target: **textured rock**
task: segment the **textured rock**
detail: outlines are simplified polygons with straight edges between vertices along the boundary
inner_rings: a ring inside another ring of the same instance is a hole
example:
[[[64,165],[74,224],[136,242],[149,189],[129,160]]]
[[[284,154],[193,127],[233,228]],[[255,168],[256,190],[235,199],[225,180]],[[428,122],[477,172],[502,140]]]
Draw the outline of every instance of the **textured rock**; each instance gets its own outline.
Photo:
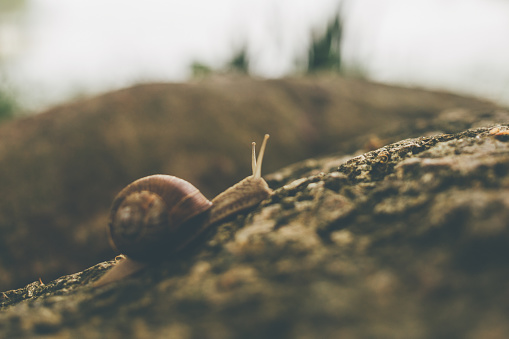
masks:
[[[47,283],[34,282],[23,289],[5,292],[1,298],[0,334],[7,337],[44,335],[62,337],[261,338],[507,338],[509,334],[509,265],[509,142],[506,136],[490,134],[490,128],[480,128],[456,134],[444,134],[405,140],[353,157],[334,157],[306,161],[269,176],[276,193],[254,210],[212,230],[189,251],[173,261],[151,266],[141,274],[101,288],[89,286],[114,262],[102,263],[82,272]],[[508,126],[499,125],[501,132]]]
[[[143,176],[159,173],[173,174],[191,182],[210,198],[250,173],[250,143],[269,132],[272,136],[264,164],[265,174],[297,161],[335,152],[350,153],[364,148],[376,149],[389,142],[436,132],[452,133],[509,119],[509,112],[491,103],[451,94],[381,85],[358,80],[334,77],[258,80],[244,77],[224,78],[215,77],[200,82],[177,84],[147,84],[117,91],[53,108],[44,113],[0,125],[0,260],[0,289],[16,288],[41,277],[46,281],[77,271],[115,256],[104,236],[109,207],[115,195],[127,184]]]

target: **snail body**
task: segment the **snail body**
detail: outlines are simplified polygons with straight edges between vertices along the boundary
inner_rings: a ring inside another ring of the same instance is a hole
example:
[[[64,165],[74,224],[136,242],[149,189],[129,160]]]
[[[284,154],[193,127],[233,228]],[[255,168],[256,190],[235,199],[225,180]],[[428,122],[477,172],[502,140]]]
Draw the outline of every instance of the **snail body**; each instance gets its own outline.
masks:
[[[261,167],[266,144],[269,136],[265,135],[258,158],[255,153],[255,142],[252,146],[252,164],[253,174],[224,191],[210,201],[195,187],[185,180],[169,175],[154,175],[138,179],[120,191],[113,202],[110,214],[109,233],[112,246],[128,257],[118,263],[94,284],[100,286],[120,279],[135,273],[146,266],[147,262],[170,258],[180,251],[211,226],[244,210],[254,207],[271,195],[272,191],[261,176]]]

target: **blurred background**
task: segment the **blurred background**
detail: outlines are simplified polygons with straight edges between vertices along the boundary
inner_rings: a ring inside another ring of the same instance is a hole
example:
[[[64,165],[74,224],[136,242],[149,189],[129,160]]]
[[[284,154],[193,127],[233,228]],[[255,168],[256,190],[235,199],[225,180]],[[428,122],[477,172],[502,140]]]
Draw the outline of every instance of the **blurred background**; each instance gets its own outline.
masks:
[[[53,0],[0,0],[0,114],[3,118],[40,111],[53,105],[81,97],[140,83],[155,82],[179,82],[213,73],[241,72],[256,76],[270,78],[318,72],[334,72],[386,83],[450,91],[488,99],[503,105],[509,105],[509,1],[501,0],[343,0],[291,0],[190,0],[186,1],[154,0],[142,1],[118,0],[59,1]]]
[[[0,0],[0,122],[0,205],[0,290],[18,287],[42,277],[44,281],[81,270],[116,255],[107,242],[106,229],[111,201],[124,186],[136,179],[153,173],[170,173],[191,182],[210,198],[246,176],[250,169],[250,144],[266,133],[273,135],[264,162],[264,175],[303,160],[284,180],[276,175],[270,183],[273,189],[302,176],[333,170],[345,159],[336,157],[333,165],[308,171],[307,159],[333,153],[352,156],[407,138],[440,133],[456,133],[466,129],[508,121],[508,112],[493,104],[442,92],[447,91],[509,105],[509,1],[497,0],[217,0],[213,1],[197,0],[101,0],[73,1],[43,0]],[[384,84],[431,89],[435,92],[388,86]]]

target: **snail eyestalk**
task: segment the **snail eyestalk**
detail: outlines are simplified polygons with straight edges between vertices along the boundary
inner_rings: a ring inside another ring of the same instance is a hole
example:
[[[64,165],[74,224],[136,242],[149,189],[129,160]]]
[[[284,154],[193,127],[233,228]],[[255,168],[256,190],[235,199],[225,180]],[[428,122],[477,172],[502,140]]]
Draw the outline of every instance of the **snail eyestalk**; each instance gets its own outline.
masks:
[[[252,142],[252,170],[253,176],[255,175],[256,165],[256,152],[255,148],[256,144],[255,142]]]
[[[253,177],[256,178],[261,178],[261,172],[262,162],[266,146],[269,135],[267,134],[265,134],[260,151],[258,158],[255,165],[255,170],[253,174]]]

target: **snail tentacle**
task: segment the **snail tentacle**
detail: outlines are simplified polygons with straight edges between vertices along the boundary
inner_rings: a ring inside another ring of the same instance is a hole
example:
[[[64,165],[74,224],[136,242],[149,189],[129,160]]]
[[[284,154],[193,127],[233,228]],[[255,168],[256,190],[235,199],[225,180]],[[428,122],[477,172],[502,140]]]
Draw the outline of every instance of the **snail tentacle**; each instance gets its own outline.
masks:
[[[255,170],[253,174],[253,177],[256,178],[261,178],[261,172],[262,162],[264,155],[265,150],[267,142],[267,141],[269,138],[269,134],[265,134],[262,144],[261,149],[260,147],[260,152],[258,156],[257,162],[255,162]]]

